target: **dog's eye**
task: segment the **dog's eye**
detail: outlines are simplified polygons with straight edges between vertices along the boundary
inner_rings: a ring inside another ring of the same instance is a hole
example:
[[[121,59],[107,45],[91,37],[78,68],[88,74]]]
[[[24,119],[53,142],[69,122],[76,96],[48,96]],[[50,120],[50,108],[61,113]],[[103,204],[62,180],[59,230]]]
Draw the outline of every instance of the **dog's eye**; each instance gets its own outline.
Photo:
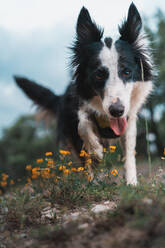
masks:
[[[108,77],[108,72],[105,70],[100,70],[102,69],[98,70],[97,70],[95,74],[95,79],[99,81],[104,80]]]
[[[129,69],[125,69],[124,71],[123,69],[123,76],[126,77],[130,77],[132,73]]]

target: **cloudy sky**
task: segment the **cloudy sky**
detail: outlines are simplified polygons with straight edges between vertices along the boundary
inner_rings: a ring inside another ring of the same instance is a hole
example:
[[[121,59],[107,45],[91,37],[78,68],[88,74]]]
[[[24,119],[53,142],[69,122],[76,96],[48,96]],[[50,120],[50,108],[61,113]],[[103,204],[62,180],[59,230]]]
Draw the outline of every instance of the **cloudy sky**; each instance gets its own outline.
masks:
[[[92,17],[97,23],[105,28],[105,35],[109,36],[115,33],[118,25],[127,14],[128,8],[132,0],[104,0],[100,1],[96,0],[71,0],[67,1],[62,0],[58,1],[52,0],[0,0],[0,134],[3,128],[7,127],[14,123],[21,114],[30,113],[34,112],[31,102],[22,93],[15,85],[12,75],[22,75],[34,80],[54,90],[58,94],[62,94],[69,80],[68,66],[70,53],[67,47],[71,44],[75,33],[75,26],[78,14],[83,5],[87,7]],[[154,14],[157,8],[161,8],[165,12],[165,5],[164,0],[150,1],[152,0],[133,0],[142,15],[151,18]]]

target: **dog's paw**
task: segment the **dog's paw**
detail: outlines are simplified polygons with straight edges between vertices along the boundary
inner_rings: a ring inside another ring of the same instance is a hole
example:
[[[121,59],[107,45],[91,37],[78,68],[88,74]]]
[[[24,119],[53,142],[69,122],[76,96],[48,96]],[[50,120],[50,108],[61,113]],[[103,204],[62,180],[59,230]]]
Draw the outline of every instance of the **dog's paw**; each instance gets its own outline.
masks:
[[[95,156],[98,160],[102,160],[103,158],[103,150],[102,146],[94,150],[94,154]]]
[[[126,180],[126,184],[129,185],[133,186],[137,186],[138,182],[137,183],[137,178],[135,177],[131,177],[133,178],[127,178]]]

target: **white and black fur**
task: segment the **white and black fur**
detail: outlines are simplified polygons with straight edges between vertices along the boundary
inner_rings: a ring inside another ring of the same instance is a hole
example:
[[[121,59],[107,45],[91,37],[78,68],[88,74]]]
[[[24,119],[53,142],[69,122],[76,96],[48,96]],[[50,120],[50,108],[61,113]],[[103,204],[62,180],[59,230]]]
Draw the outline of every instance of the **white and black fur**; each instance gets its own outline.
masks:
[[[70,147],[79,155],[80,151],[83,147],[90,153],[95,155],[99,159],[103,159],[103,148],[105,143],[110,145],[110,139],[121,137],[110,127],[103,130],[99,125],[96,119],[97,116],[103,116],[109,119],[110,124],[113,121],[122,124],[117,124],[117,128],[122,129],[126,119],[127,126],[121,136],[125,144],[125,159],[126,180],[127,184],[137,185],[137,181],[135,155],[136,137],[136,125],[137,113],[152,89],[152,81],[153,74],[150,54],[144,43],[144,39],[141,35],[142,23],[141,18],[133,2],[129,9],[127,18],[119,28],[120,38],[114,42],[109,36],[103,39],[103,31],[91,18],[87,9],[83,7],[78,17],[76,29],[76,38],[71,48],[73,53],[72,61],[73,73],[73,78],[66,91],[63,95],[57,96],[49,90],[44,87],[24,78],[19,77],[15,77],[16,82],[23,90],[29,98],[31,98],[36,104],[53,113],[57,119],[57,141],[68,147]]]

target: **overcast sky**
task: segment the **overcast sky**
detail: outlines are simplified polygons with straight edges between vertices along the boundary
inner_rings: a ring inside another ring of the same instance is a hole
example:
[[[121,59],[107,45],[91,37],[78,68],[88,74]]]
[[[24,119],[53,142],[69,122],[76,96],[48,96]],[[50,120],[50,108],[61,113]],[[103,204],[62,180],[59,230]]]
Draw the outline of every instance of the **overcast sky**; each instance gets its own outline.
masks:
[[[12,78],[13,74],[22,75],[32,79],[54,90],[58,94],[62,94],[69,80],[69,74],[67,69],[70,55],[68,47],[71,43],[74,37],[75,31],[75,26],[78,14],[83,5],[88,8],[92,18],[100,25],[104,27],[106,35],[110,36],[115,34],[118,25],[127,14],[128,7],[132,1],[128,0],[86,0],[82,1],[78,0],[60,1],[50,0],[0,0],[0,131],[4,128],[9,126],[14,123],[21,114],[34,112],[31,103],[15,85]],[[134,2],[142,16],[152,17],[158,7],[165,11],[165,5],[164,0],[158,0],[154,1],[148,0],[135,0]]]

